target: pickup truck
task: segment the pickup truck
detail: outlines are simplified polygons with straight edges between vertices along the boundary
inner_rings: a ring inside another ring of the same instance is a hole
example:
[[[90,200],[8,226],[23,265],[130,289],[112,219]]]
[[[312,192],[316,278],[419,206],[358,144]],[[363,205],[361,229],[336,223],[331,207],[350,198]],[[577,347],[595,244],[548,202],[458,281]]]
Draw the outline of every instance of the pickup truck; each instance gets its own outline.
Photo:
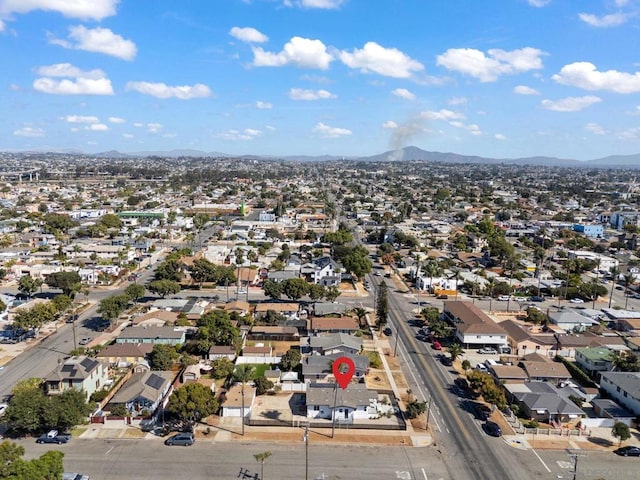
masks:
[[[71,437],[70,435],[66,434],[61,434],[56,430],[50,430],[50,431],[42,435],[36,439],[36,443],[42,444],[45,443],[50,443],[61,444],[68,443]]]

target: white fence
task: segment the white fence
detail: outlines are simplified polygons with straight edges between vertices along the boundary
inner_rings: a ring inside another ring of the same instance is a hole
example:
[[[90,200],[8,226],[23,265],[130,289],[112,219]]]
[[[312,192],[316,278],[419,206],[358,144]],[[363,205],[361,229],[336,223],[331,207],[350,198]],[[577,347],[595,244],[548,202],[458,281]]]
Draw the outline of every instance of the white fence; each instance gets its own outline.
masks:
[[[620,422],[625,424],[631,426],[633,419],[631,418],[619,418],[615,419],[607,418],[584,418],[580,420],[582,425],[589,428],[595,428],[599,427],[606,428],[612,428],[615,422]]]
[[[307,384],[305,383],[282,383],[281,385],[280,383],[281,389],[281,391],[286,392],[306,392],[307,388]]]
[[[236,365],[243,364],[279,364],[281,360],[281,356],[264,356],[266,357],[260,356],[239,356],[236,360]]]

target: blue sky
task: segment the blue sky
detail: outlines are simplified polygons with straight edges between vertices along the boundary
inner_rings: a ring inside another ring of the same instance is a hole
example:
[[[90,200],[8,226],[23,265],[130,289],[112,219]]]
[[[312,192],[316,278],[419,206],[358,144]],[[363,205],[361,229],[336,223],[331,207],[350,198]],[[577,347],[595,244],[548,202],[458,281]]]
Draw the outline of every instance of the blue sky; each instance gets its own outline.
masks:
[[[76,148],[87,152],[192,149],[238,154],[363,156],[412,144],[427,150],[502,158],[543,155],[584,160],[615,154],[640,153],[640,0],[623,0],[172,0],[0,0],[0,150]]]

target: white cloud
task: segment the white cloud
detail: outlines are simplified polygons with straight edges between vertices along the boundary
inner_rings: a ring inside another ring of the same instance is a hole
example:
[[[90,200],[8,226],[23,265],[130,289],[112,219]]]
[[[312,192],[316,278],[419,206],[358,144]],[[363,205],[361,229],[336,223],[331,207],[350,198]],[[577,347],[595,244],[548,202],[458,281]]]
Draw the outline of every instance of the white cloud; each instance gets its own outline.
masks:
[[[120,0],[2,0],[0,3],[0,16],[4,17],[8,17],[14,14],[24,14],[35,10],[54,11],[60,13],[66,17],[84,19],[99,20],[116,14],[116,7]]]
[[[467,98],[463,97],[453,97],[446,102],[450,105],[463,105],[467,103],[468,102]]]
[[[261,109],[272,109],[273,105],[271,103],[262,101],[257,101],[255,105],[256,105],[256,108]]]
[[[40,137],[44,135],[45,131],[40,128],[26,126],[12,132],[16,136],[31,137]]]
[[[552,76],[553,80],[561,84],[573,86],[592,91],[595,90],[605,90],[623,94],[640,92],[640,71],[633,74],[611,70],[603,72],[598,71],[595,65],[589,62],[576,62],[563,66],[559,73]]]
[[[606,132],[603,127],[596,123],[588,123],[585,127],[586,130],[596,135],[604,135],[607,133]]]
[[[354,49],[352,53],[345,51],[340,52],[340,60],[346,65],[351,68],[358,69],[364,73],[368,73],[373,72],[385,76],[397,78],[408,78],[412,76],[414,72],[418,72],[424,70],[424,66],[417,61],[412,59],[408,56],[399,50],[394,48],[385,48],[374,42],[367,42],[362,49]]]
[[[81,25],[70,27],[69,37],[72,41],[54,38],[49,39],[49,43],[59,45],[65,48],[101,53],[126,60],[133,60],[136,55],[137,51],[136,45],[133,41],[124,39],[122,36],[115,34],[109,29],[105,28],[99,28],[89,29]]]
[[[135,137],[133,134],[125,133],[121,135],[123,136],[122,137],[127,139],[131,139]]]
[[[535,7],[540,8],[546,6],[552,0],[528,0],[529,5]]]
[[[421,118],[429,120],[442,120],[449,121],[463,119],[466,117],[462,114],[446,109],[442,109],[439,111],[425,111],[420,114]]]
[[[292,7],[296,6],[301,8],[316,9],[337,9],[348,0],[283,0],[283,5],[287,7]]]
[[[109,117],[108,120],[110,123],[119,124],[126,123],[126,120],[122,118],[118,117]]]
[[[570,112],[579,111],[601,101],[600,97],[594,96],[584,96],[582,97],[568,97],[555,101],[546,99],[541,102],[542,107],[552,111],[561,112]]]
[[[315,91],[297,88],[293,88],[289,91],[288,95],[292,100],[296,100],[311,101],[323,99],[332,99],[337,97],[328,91],[323,89]]]
[[[394,129],[398,128],[398,124],[390,119],[382,124],[382,128],[387,129]]]
[[[494,135],[494,138],[497,140],[503,141],[507,139],[506,135],[500,134],[499,133]]]
[[[5,29],[5,24],[1,19],[0,21],[0,32],[3,32]]]
[[[220,132],[214,135],[224,140],[233,141],[248,141],[253,140],[258,136],[262,135],[262,131],[248,128],[243,130],[231,129],[224,132]]]
[[[132,125],[137,128],[141,128],[144,127],[144,123],[136,122]]]
[[[318,122],[311,132],[318,134],[322,138],[338,138],[346,136],[352,135],[351,131],[347,129],[334,127],[329,126],[323,123]]]
[[[45,93],[61,95],[113,95],[113,89],[110,80],[106,78],[104,72],[98,69],[86,72],[81,70],[69,63],[62,63],[39,67],[36,72],[43,77],[34,80],[33,87],[36,91]],[[50,77],[71,77],[72,79],[55,80]]]
[[[152,133],[158,133],[163,129],[163,125],[159,123],[148,123],[146,124],[147,130],[147,132]]]
[[[196,84],[192,86],[169,86],[163,83],[141,82],[130,81],[126,85],[126,91],[136,91],[142,94],[153,96],[157,98],[165,99],[174,97],[183,100],[198,98],[205,98],[211,96],[212,92],[206,85],[200,84]]]
[[[296,36],[284,45],[283,49],[280,53],[267,52],[260,47],[253,47],[253,52],[254,56],[253,65],[258,66],[279,67],[288,65],[292,65],[302,68],[311,68],[325,70],[328,68],[333,58],[327,51],[327,47],[319,40],[308,39]]]
[[[598,16],[592,14],[582,13],[577,14],[581,20],[586,23],[594,27],[604,28],[616,26],[620,25],[624,23],[628,20],[629,16],[623,13],[618,13],[610,14],[598,17]]]
[[[468,48],[454,49],[449,49],[444,53],[437,56],[437,64],[451,70],[477,78],[482,82],[494,82],[502,75],[520,73],[543,68],[541,56],[546,54],[538,49],[530,47],[508,51],[497,49],[489,49],[486,56],[482,51]]]
[[[395,89],[391,92],[392,94],[401,98],[409,100],[413,100],[416,98],[415,94],[414,94],[408,90],[403,88],[399,88]]]
[[[64,117],[61,118],[65,121],[69,123],[98,123],[99,121],[98,117],[94,116],[86,116],[72,115],[68,115]]]
[[[259,31],[254,28],[250,27],[234,27],[230,30],[229,34],[234,37],[244,42],[251,43],[263,43],[268,41],[270,39],[268,37]]]
[[[85,130],[94,131],[108,131],[109,127],[107,125],[100,123],[96,123],[98,124],[93,124],[85,127]]]
[[[449,125],[469,131],[472,135],[482,135],[482,131],[481,131],[479,126],[475,124],[466,124],[462,122],[455,120],[457,121],[451,121],[447,123],[451,124]]]
[[[538,95],[541,93],[535,89],[527,86],[521,85],[517,85],[519,86],[514,87],[513,92],[520,95]]]

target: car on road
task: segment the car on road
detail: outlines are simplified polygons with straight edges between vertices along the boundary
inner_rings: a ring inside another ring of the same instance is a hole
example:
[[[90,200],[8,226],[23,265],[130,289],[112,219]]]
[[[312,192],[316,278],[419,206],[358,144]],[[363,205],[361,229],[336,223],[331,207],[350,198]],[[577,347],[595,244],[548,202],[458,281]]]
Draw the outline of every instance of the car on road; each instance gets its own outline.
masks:
[[[442,350],[442,346],[441,345],[438,341],[434,341],[432,344],[432,348],[436,350]]]
[[[193,433],[179,433],[172,436],[164,441],[165,445],[172,446],[176,445],[177,446],[192,446],[195,440]]]
[[[80,338],[79,345],[84,345],[82,346],[89,344],[91,340],[91,337],[85,337],[81,339]]]
[[[571,304],[572,303],[577,304],[581,304],[585,301],[580,298],[573,298],[569,300]]]
[[[621,456],[633,456],[640,457],[640,447],[634,446],[624,446],[614,450],[614,453]]]
[[[453,363],[451,357],[448,356],[443,354],[443,355],[440,356],[440,360],[443,365],[446,366],[452,366]]]
[[[485,404],[479,403],[476,402],[474,406],[474,412],[476,416],[479,420],[486,421],[490,418],[491,414],[491,408]]]
[[[509,301],[510,299],[510,295],[501,295],[496,299],[499,301]]]
[[[498,351],[495,349],[491,347],[483,347],[478,350],[478,353],[483,354],[498,354]]]
[[[531,296],[530,299],[530,301],[535,302],[543,302],[545,301],[545,297],[541,296]]]
[[[383,333],[387,336],[391,336],[393,333],[391,328],[389,327],[385,327],[383,331]]]
[[[441,294],[436,296],[437,299],[448,299],[448,295],[446,294]]]
[[[53,443],[58,444],[65,444],[69,442],[71,436],[66,434],[61,434],[56,430],[50,430],[50,431],[42,435],[36,439],[36,443],[41,444],[51,444]]]
[[[487,420],[482,426],[483,430],[489,435],[495,437],[501,437],[502,433],[501,428],[494,422]]]

